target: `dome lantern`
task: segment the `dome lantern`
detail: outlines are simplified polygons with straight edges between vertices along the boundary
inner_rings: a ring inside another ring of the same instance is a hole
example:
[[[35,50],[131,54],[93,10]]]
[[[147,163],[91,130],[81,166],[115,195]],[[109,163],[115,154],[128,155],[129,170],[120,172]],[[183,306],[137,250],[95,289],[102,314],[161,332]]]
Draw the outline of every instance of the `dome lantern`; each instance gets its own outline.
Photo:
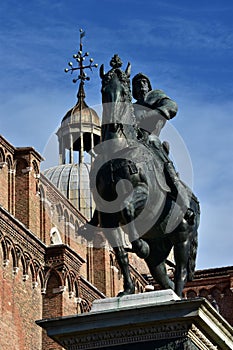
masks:
[[[79,87],[78,94],[77,93],[78,100],[75,106],[68,111],[62,120],[61,125],[56,134],[58,136],[59,148],[59,164],[65,164],[69,163],[72,164],[78,162],[79,164],[84,162],[84,152],[89,152],[99,143],[101,131],[100,122],[99,118],[95,110],[91,108],[86,104],[85,99],[84,84],[81,80]],[[78,152],[78,161],[75,161],[74,152]]]

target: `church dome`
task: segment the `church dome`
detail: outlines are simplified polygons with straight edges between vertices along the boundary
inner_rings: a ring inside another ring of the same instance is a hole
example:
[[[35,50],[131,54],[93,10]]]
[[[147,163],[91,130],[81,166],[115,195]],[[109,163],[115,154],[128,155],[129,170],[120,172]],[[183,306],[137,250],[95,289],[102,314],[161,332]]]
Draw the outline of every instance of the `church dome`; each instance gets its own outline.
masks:
[[[94,127],[100,127],[100,120],[95,110],[89,107],[83,99],[79,99],[76,105],[68,111],[62,120],[61,125],[63,126],[67,124],[75,124],[75,123],[79,124],[81,119],[83,125],[84,124],[88,124],[93,126]]]
[[[50,182],[59,189],[60,192],[66,197],[67,197],[72,204],[88,219],[92,218],[93,207],[92,209],[93,204],[89,181],[90,164],[84,163],[78,164],[64,164],[52,167],[43,171],[43,173]]]

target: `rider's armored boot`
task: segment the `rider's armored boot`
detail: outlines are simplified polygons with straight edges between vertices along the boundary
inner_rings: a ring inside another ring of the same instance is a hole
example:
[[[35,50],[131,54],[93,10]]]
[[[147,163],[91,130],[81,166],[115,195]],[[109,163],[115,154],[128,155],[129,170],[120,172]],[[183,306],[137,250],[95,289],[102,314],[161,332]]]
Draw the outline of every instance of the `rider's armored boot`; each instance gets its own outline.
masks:
[[[181,208],[184,214],[184,219],[189,223],[187,224],[193,225],[194,223],[194,218],[195,216],[193,211],[190,207],[190,202],[191,198],[189,198],[188,193],[185,187],[181,181],[180,180],[178,174],[177,174],[173,165],[172,162],[169,161],[164,163],[165,169],[165,173],[166,171],[168,178],[169,176],[168,182],[171,182],[170,186],[172,193],[176,192],[176,199],[177,203]]]

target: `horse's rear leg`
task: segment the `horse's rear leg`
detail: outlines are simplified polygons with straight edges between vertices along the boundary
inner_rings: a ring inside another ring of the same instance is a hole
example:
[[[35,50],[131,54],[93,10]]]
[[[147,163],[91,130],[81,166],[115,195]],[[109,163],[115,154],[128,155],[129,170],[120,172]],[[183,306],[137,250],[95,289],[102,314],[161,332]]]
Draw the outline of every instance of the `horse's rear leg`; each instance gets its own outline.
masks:
[[[123,284],[124,290],[117,295],[120,296],[120,297],[124,295],[134,294],[135,290],[135,287],[129,271],[129,263],[128,254],[125,250],[123,246],[122,235],[121,229],[119,228],[108,228],[106,232],[106,237],[113,248],[114,250],[116,259],[119,266],[121,270],[121,272],[123,276]]]
[[[114,251],[115,253],[116,259],[123,275],[123,286],[124,290],[122,292],[118,293],[118,297],[120,297],[124,295],[134,294],[135,292],[135,287],[132,279],[130,274],[129,267],[129,263],[128,254],[124,249],[123,247],[114,247]]]
[[[182,297],[182,292],[185,284],[187,280],[188,270],[188,264],[190,248],[190,238],[188,237],[185,241],[177,243],[174,246],[174,256],[176,264],[175,275],[175,291],[178,296]]]
[[[151,273],[151,274],[158,284],[164,289],[170,289],[174,290],[175,288],[173,281],[168,277],[166,267],[165,261],[158,264],[155,263],[153,258],[153,261],[150,261],[150,259],[146,259],[146,262]]]

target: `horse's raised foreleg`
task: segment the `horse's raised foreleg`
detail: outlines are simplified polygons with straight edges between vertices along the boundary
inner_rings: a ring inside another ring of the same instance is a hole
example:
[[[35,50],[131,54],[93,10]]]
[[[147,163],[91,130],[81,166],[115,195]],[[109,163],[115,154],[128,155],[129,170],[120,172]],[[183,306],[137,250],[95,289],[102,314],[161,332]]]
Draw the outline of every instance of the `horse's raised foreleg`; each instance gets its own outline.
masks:
[[[141,192],[140,192],[136,189],[133,194],[130,201],[126,201],[124,202],[125,206],[123,210],[122,211],[122,215],[124,219],[124,222],[126,225],[124,230],[128,235],[130,241],[132,245],[132,251],[138,255],[139,257],[144,259],[148,257],[150,252],[150,250],[149,246],[144,240],[140,238],[140,235],[135,226],[135,222],[134,220],[136,216],[136,211],[140,210],[144,205],[145,203],[146,197],[145,193]]]

